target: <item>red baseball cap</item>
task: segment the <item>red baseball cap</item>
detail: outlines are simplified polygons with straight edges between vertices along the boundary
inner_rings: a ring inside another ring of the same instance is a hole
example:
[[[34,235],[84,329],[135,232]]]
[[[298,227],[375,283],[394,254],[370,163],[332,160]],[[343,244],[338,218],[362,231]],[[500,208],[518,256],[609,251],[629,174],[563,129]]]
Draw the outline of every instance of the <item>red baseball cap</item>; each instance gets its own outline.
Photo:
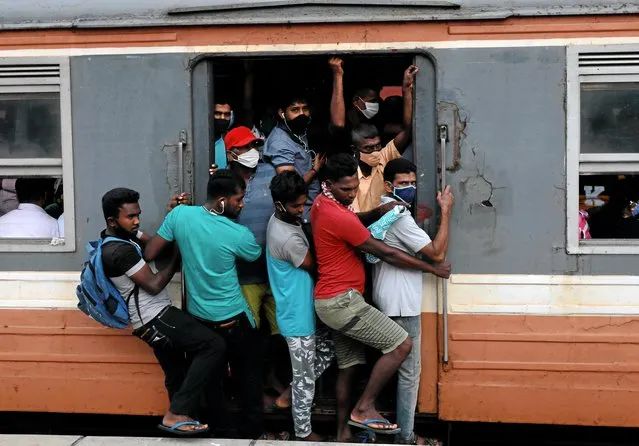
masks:
[[[242,126],[233,129],[228,132],[224,138],[224,142],[227,152],[233,148],[246,146],[250,144],[255,141],[263,142],[262,139],[256,137],[249,128]]]

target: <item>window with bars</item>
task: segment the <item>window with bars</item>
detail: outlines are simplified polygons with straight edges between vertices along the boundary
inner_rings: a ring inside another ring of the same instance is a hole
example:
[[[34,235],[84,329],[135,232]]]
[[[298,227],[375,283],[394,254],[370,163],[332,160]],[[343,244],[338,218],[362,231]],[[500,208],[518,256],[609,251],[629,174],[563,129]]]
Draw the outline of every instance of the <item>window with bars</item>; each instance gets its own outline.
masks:
[[[567,245],[568,253],[617,254],[639,254],[639,160],[639,47],[617,46],[600,46],[596,47],[570,47],[567,51]],[[589,233],[583,231],[584,217],[588,223]]]
[[[0,251],[75,251],[72,142],[69,59],[51,58],[27,59],[17,58],[0,59],[0,180]],[[31,211],[41,214],[41,224],[21,224],[23,219],[29,220],[30,212],[17,213],[24,207],[25,201]],[[46,191],[42,199],[33,200],[34,189]],[[58,230],[54,231],[53,219],[58,222]],[[50,231],[41,230],[42,225],[51,227]]]

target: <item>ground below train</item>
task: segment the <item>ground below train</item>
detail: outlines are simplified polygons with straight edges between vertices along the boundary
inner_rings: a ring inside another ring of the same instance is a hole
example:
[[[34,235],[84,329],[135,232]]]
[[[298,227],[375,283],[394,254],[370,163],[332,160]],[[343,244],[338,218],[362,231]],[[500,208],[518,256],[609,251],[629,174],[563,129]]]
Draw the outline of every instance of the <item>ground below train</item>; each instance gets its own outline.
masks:
[[[500,445],[523,446],[604,446],[608,445],[623,446],[638,445],[637,429],[628,428],[588,427],[544,425],[525,425],[494,423],[446,423],[430,417],[418,416],[416,429],[421,435],[436,436],[450,446]],[[5,412],[0,414],[0,434],[7,434],[102,436],[115,437],[160,437],[160,432],[156,427],[161,418],[149,416],[128,416]],[[266,417],[268,430],[287,430],[292,433],[292,423],[288,415],[281,413],[269,413]],[[318,414],[314,418],[314,425],[317,431],[325,435],[334,434],[335,419],[333,415]],[[377,443],[392,443],[391,437],[378,436]]]

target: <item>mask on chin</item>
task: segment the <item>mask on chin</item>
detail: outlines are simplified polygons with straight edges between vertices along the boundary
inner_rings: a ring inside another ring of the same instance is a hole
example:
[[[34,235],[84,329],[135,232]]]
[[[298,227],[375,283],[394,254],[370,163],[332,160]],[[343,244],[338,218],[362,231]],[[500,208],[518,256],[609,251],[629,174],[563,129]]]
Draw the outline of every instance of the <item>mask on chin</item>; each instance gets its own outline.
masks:
[[[360,160],[366,164],[371,167],[377,167],[381,162],[381,156],[379,152],[368,153],[364,153],[360,152],[359,157],[360,155]]]
[[[124,229],[120,226],[117,226],[117,227],[113,229],[113,231],[117,237],[125,239],[135,239],[136,237],[137,230],[134,232],[129,232]]]
[[[277,211],[279,212],[281,220],[290,224],[298,224],[300,223],[301,219],[287,212],[286,208],[284,206],[281,202],[276,202],[275,205]]]

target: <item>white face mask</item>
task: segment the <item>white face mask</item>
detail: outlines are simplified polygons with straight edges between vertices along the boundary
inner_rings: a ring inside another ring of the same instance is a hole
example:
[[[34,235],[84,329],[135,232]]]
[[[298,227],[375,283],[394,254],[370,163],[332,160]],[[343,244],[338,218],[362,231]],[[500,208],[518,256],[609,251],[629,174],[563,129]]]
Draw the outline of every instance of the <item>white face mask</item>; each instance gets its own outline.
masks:
[[[379,103],[365,102],[364,101],[365,107],[364,109],[358,108],[367,120],[368,119],[372,119],[379,111],[380,107]]]
[[[236,161],[246,167],[251,168],[255,168],[259,162],[260,156],[260,152],[256,149],[250,149],[249,151],[241,155],[238,155],[232,152],[235,160]]]

